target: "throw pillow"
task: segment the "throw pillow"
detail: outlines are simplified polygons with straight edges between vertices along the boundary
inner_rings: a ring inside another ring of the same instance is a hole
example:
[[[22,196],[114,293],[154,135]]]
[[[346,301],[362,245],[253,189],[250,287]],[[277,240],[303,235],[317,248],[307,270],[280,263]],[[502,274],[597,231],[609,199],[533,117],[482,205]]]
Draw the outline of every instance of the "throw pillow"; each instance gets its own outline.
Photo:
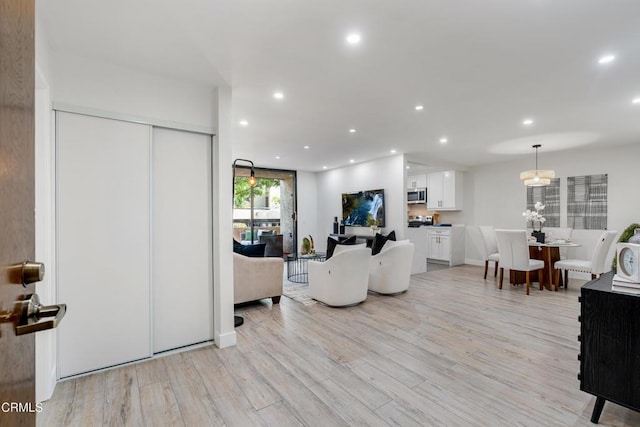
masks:
[[[234,240],[233,251],[239,254],[250,257],[264,257],[265,249],[266,245],[265,243],[250,245],[243,245]]]
[[[386,236],[379,233],[375,235],[374,240],[372,246],[372,255],[377,255],[382,249],[384,245],[388,240],[394,241],[396,240],[395,229]]]
[[[342,241],[339,241],[328,236],[327,244],[326,257],[327,260],[331,258],[337,245],[356,245],[356,236],[352,236]]]

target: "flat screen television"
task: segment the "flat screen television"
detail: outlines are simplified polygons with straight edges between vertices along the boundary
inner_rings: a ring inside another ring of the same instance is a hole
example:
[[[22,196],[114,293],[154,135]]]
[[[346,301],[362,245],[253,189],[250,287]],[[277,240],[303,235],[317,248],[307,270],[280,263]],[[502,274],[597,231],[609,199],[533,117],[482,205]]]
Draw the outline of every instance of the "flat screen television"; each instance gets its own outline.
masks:
[[[346,226],[361,226],[368,227],[372,226],[385,227],[384,189],[372,190],[351,193],[342,193],[342,218]]]

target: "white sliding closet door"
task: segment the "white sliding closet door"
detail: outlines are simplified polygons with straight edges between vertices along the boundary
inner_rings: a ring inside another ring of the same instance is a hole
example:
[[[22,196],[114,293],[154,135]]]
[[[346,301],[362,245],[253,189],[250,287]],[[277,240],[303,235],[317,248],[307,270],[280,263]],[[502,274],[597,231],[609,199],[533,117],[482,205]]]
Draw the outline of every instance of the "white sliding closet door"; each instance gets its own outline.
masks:
[[[150,291],[150,126],[126,122],[57,112],[57,219],[59,300],[68,304],[67,315],[59,328],[59,376],[64,377],[151,356]]]
[[[159,352],[213,339],[212,237],[211,192],[211,136],[159,128],[153,128],[152,192],[153,208],[152,212],[153,258],[152,264],[153,290],[153,351]]]

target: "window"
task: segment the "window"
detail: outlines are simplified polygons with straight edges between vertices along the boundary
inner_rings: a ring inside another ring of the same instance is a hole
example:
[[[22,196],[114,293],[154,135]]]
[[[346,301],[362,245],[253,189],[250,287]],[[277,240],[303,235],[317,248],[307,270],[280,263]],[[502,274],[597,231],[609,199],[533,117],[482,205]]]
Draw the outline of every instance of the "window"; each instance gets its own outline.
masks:
[[[258,168],[254,169],[257,183],[252,192],[248,182],[251,169],[237,166],[234,188],[233,231],[234,239],[244,244],[259,243],[261,235],[282,235],[284,254],[295,253],[296,243],[296,171],[290,171]],[[251,199],[253,195],[253,213],[251,207]],[[253,237],[251,232],[253,216]]]

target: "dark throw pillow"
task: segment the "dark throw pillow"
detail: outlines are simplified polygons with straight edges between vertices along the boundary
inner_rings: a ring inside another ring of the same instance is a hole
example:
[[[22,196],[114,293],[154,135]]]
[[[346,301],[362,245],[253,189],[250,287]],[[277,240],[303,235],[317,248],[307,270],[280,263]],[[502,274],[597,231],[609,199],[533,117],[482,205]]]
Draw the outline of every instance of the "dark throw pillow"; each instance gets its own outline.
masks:
[[[395,231],[391,231],[387,236],[385,236],[381,234],[376,234],[372,245],[372,255],[375,255],[379,253],[382,249],[385,243],[389,240],[396,241]]]
[[[331,258],[334,252],[336,245],[356,245],[356,237],[355,235],[340,241],[336,240],[331,237],[328,237],[327,243],[326,258],[327,260]]]
[[[243,245],[238,242],[234,239],[233,250],[234,252],[245,256],[252,257],[264,257],[265,249],[267,244],[263,243],[250,245]]]

